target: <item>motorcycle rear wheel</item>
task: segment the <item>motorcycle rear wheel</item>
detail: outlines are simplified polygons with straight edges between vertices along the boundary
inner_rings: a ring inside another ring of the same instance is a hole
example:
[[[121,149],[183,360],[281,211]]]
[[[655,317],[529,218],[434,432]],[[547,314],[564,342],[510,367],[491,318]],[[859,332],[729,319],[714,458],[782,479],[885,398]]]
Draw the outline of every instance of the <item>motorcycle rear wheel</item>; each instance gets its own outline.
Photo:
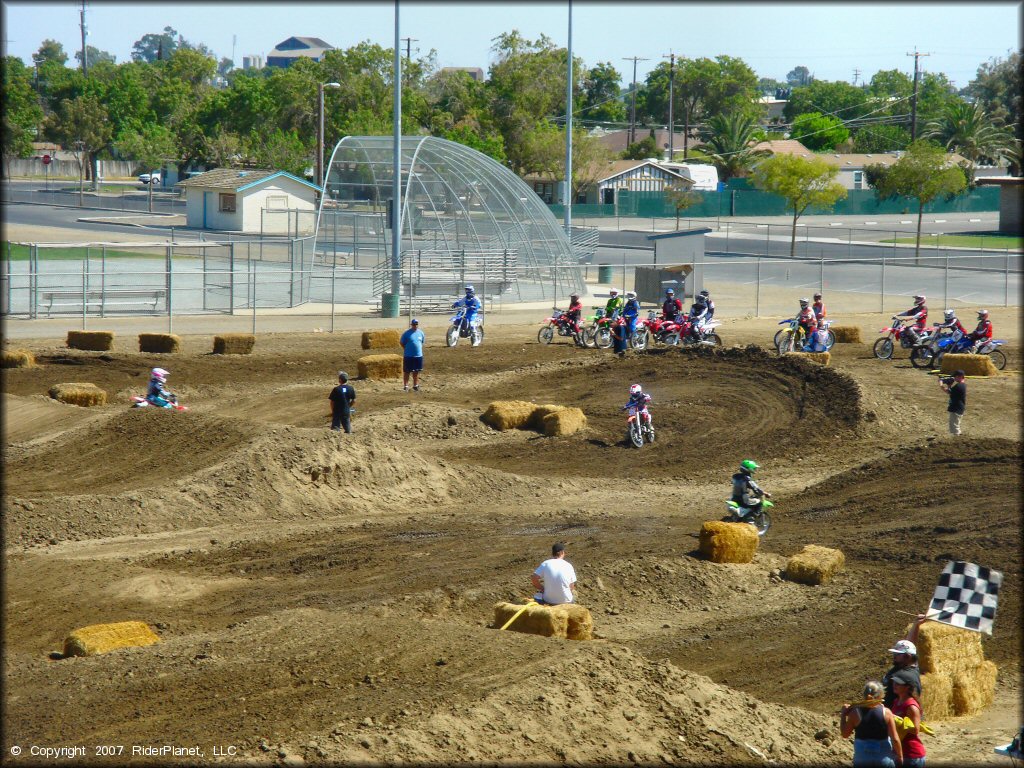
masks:
[[[630,422],[627,431],[627,439],[635,448],[642,448],[644,444],[644,437],[640,426],[636,420]]]
[[[723,343],[721,339],[717,333],[711,333],[705,338],[708,340],[713,342],[714,346],[718,347],[722,347]]]
[[[583,345],[588,348],[595,348],[596,346],[594,334],[594,329],[587,327],[581,333]]]
[[[887,337],[876,341],[873,347],[873,353],[876,358],[886,360],[892,359],[894,350],[893,340]]]
[[[678,333],[672,332],[674,333],[669,333],[664,336],[664,343],[669,346],[678,346],[680,343],[680,338]]]
[[[554,334],[553,328],[549,325],[540,329],[538,333],[538,342],[542,344],[550,344],[553,338]]]
[[[457,345],[459,337],[459,331],[458,326],[452,325],[448,330],[446,334],[446,343],[448,347],[454,347]]]
[[[771,525],[771,521],[770,514],[763,510],[752,518],[748,518],[748,522],[754,525],[759,536],[765,536]]]
[[[825,345],[827,350],[831,350],[836,341],[834,333],[830,330],[827,331],[826,341]]]
[[[988,355],[997,369],[1001,371],[1005,368],[1007,360],[1005,355],[1001,350],[995,349],[988,353]]]
[[[911,352],[910,359],[911,364],[916,368],[923,369],[928,368],[932,365],[933,353],[928,347],[917,347]]]

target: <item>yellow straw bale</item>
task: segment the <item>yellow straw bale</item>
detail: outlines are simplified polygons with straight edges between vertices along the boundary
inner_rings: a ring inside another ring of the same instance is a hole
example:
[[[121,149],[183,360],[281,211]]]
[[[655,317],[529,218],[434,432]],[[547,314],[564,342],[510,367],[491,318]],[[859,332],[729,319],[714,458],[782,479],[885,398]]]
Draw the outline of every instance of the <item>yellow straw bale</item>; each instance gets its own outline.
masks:
[[[789,558],[784,573],[786,580],[813,585],[819,585],[828,581],[843,568],[846,559],[840,550],[814,545],[806,545],[800,552]]]
[[[834,336],[836,343],[862,343],[861,329],[857,326],[831,326],[830,329]]]
[[[180,351],[180,337],[174,334],[150,333],[141,333],[138,335],[139,347],[139,351],[146,353],[176,353]]]
[[[514,401],[497,401],[491,402],[481,418],[487,424],[497,430],[504,430],[520,428],[527,424],[537,406],[533,403],[513,400]]]
[[[75,630],[64,641],[63,656],[91,656],[106,653],[113,650],[130,647],[143,647],[158,643],[160,639],[145,622],[137,621],[91,625]]]
[[[830,352],[826,351],[826,352],[817,353],[813,352],[797,352],[787,353],[825,366],[828,366],[830,362]]]
[[[923,674],[937,672],[950,676],[976,669],[984,662],[984,653],[979,633],[938,622],[929,621],[921,624],[917,638],[918,663]]]
[[[35,359],[34,355],[31,351],[23,349],[15,349],[13,350],[3,350],[2,357],[2,361],[0,361],[0,367],[7,368],[22,368],[35,366]]]
[[[107,393],[92,383],[60,383],[52,386],[49,390],[50,397],[64,403],[85,407],[106,405],[107,399]]]
[[[99,331],[71,330],[67,332],[66,343],[67,347],[75,349],[95,351],[108,351],[112,349],[113,345],[114,333],[109,331]]]
[[[997,376],[998,372],[988,355],[960,354],[946,354],[942,356],[941,373],[949,374],[957,370],[963,370],[968,376]]]
[[[382,330],[366,331],[362,332],[361,345],[363,350],[394,348],[400,347],[400,334],[398,330],[394,329],[380,329]]]
[[[213,354],[237,354],[246,355],[251,353],[255,343],[255,335],[251,334],[237,333],[232,333],[214,336],[213,349]]]
[[[357,364],[358,375],[360,379],[396,379],[402,377],[402,356],[395,354],[379,354],[366,356],[358,359]]]
[[[953,716],[952,689],[951,676],[933,671],[932,673],[921,674],[921,696],[917,697],[920,703],[924,718],[929,722],[947,718]]]
[[[952,681],[952,704],[954,713],[959,716],[976,714],[991,704],[994,698],[997,673],[997,666],[991,661],[986,660],[973,669],[963,671],[953,676]]]
[[[759,537],[754,526],[747,523],[736,523],[716,521],[707,521],[702,524],[699,539],[699,550],[707,559],[717,563],[750,563],[759,545]]]
[[[590,640],[593,636],[593,622],[590,610],[576,604],[567,604],[552,606],[531,604],[523,611],[508,628],[509,631],[574,640]],[[522,609],[522,605],[507,603],[496,603],[494,611],[494,626],[500,628]]]
[[[581,409],[567,407],[548,414],[543,419],[543,431],[546,436],[564,436],[573,434],[585,428],[587,423],[587,417]]]
[[[549,415],[564,410],[564,406],[553,404],[545,404],[543,405],[534,405],[533,410],[524,428],[543,431],[544,427],[544,419]]]

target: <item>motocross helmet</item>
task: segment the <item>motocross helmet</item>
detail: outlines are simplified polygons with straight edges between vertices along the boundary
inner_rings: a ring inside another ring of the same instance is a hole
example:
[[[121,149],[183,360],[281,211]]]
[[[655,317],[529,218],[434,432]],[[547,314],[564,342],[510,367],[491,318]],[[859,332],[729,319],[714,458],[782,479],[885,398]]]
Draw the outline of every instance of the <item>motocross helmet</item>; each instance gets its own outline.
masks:
[[[979,310],[977,314],[979,319],[987,319],[989,315],[989,311],[986,309],[981,309],[983,310]]]
[[[923,295],[914,295],[914,306],[919,306],[924,304],[927,298]]]
[[[760,467],[757,463],[752,460],[746,459],[748,460],[743,460],[740,464],[740,470],[750,474],[752,474]]]
[[[642,386],[639,384],[634,384],[630,386],[630,395],[636,395],[642,393]]]
[[[619,291],[617,288],[610,288],[609,292],[611,297],[614,297],[618,295]]]
[[[626,298],[629,299],[635,299],[637,294],[633,291],[628,291],[626,294]]]
[[[698,295],[706,302],[710,297],[710,293],[706,290],[701,290]]]
[[[169,376],[169,372],[164,369],[160,368],[154,368],[151,372],[151,376],[158,381],[162,383],[166,380],[167,376]]]
[[[948,322],[952,320],[956,317],[955,310],[951,309],[946,309],[944,312],[944,319]]]
[[[472,296],[474,293],[474,286],[472,285],[466,285],[465,288],[465,292],[467,296]]]
[[[806,298],[802,298],[799,300],[799,304],[802,309],[806,309],[809,305],[810,301]]]
[[[667,296],[671,297],[674,296],[674,290],[671,288],[667,288],[665,292]]]
[[[570,295],[570,300],[579,300],[579,295],[574,293]]]
[[[822,294],[820,293],[815,293],[812,298],[816,301],[817,301],[822,299]]]

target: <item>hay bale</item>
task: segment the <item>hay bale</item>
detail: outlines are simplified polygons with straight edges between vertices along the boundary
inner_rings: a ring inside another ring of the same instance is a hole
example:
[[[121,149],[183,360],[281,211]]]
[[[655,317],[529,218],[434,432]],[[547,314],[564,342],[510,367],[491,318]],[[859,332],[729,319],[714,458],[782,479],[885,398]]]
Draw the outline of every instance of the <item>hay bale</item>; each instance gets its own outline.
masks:
[[[714,563],[750,563],[759,545],[759,537],[754,526],[747,523],[736,523],[716,521],[707,521],[702,524],[699,540],[699,552]]]
[[[861,329],[856,326],[832,326],[830,327],[835,339],[835,343],[862,343]]]
[[[784,575],[787,580],[811,585],[819,585],[828,581],[843,568],[846,559],[840,550],[814,545],[807,545],[799,552],[788,559]]]
[[[376,349],[395,348],[400,347],[400,334],[398,330],[392,329],[381,329],[383,330],[365,331],[362,333],[361,346],[363,350]]]
[[[138,335],[139,347],[139,351],[149,353],[176,353],[180,351],[180,337],[174,334],[148,333],[141,333]]]
[[[920,626],[917,638],[918,662],[922,673],[940,673],[951,677],[957,674],[974,670],[981,666],[985,661],[981,638],[979,633],[938,622],[928,621]]]
[[[590,610],[576,604],[567,604],[552,606],[531,604],[523,611],[508,628],[509,631],[574,640],[590,640],[593,636],[593,622]],[[493,627],[500,628],[522,609],[522,605],[501,602],[495,605]]]
[[[357,360],[358,378],[363,379],[396,379],[402,377],[402,356],[395,354],[367,355]]]
[[[564,436],[573,434],[585,428],[587,423],[587,417],[581,409],[566,407],[552,413],[548,413],[542,420],[543,433],[547,436]]]
[[[92,383],[64,383],[53,385],[49,390],[49,396],[61,402],[84,407],[99,406],[105,405],[107,401],[107,393]]]
[[[944,354],[942,358],[940,370],[942,374],[950,374],[957,370],[963,370],[968,376],[997,376],[998,372],[988,355],[960,354]]]
[[[522,427],[528,423],[537,406],[533,403],[515,400],[511,401],[492,401],[480,419],[495,429],[503,431]]]
[[[952,683],[949,675],[934,672],[921,675],[921,694],[918,698],[923,714],[924,719],[930,722],[947,718],[953,716],[952,689]]]
[[[159,642],[160,638],[155,634],[145,622],[137,621],[91,625],[75,630],[64,641],[63,656],[91,656],[106,653],[120,648],[148,646]]]
[[[67,347],[75,349],[94,351],[107,351],[111,350],[113,345],[114,333],[109,331],[96,331],[72,330],[67,332],[66,343]]]
[[[963,671],[953,676],[952,681],[952,706],[954,714],[959,716],[976,714],[993,703],[997,674],[997,666],[991,661],[986,660],[973,669]]]
[[[563,410],[565,406],[550,404],[534,405],[532,413],[523,428],[536,430],[542,432],[544,428],[544,419],[549,415]]]
[[[35,367],[35,362],[34,354],[31,351],[23,349],[15,349],[13,350],[3,350],[0,362],[0,367],[5,368],[18,368]]]
[[[821,365],[828,366],[830,362],[830,352],[826,351],[826,352],[817,353],[813,352],[792,352],[787,354],[802,358]]]
[[[215,336],[213,344],[213,354],[237,354],[246,355],[251,353],[255,343],[255,335],[251,334],[234,333]]]

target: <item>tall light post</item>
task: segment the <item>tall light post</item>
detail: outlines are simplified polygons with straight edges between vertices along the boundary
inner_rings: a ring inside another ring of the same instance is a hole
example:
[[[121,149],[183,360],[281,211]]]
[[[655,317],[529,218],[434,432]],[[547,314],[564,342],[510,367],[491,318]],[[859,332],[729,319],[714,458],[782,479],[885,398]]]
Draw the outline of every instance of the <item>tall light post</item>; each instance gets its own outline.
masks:
[[[401,212],[402,197],[401,192],[401,164],[402,110],[401,93],[402,75],[400,45],[400,15],[399,0],[395,0],[394,23],[393,76],[393,168],[392,213],[390,224],[392,230],[391,277],[391,306],[386,306],[382,296],[382,317],[397,317],[400,288],[400,253],[402,229],[401,224],[402,219]]]
[[[325,102],[324,94],[325,88],[341,88],[340,84],[336,82],[318,83],[318,95],[319,115],[317,140],[316,173],[317,184],[321,189],[321,195],[323,190],[324,180],[324,150],[325,132],[324,128]]]
[[[573,72],[572,49],[572,0],[568,2],[568,34],[567,57],[567,98],[566,125],[565,181],[564,194],[564,226],[567,237],[571,239],[572,176],[572,141],[573,119]]]

